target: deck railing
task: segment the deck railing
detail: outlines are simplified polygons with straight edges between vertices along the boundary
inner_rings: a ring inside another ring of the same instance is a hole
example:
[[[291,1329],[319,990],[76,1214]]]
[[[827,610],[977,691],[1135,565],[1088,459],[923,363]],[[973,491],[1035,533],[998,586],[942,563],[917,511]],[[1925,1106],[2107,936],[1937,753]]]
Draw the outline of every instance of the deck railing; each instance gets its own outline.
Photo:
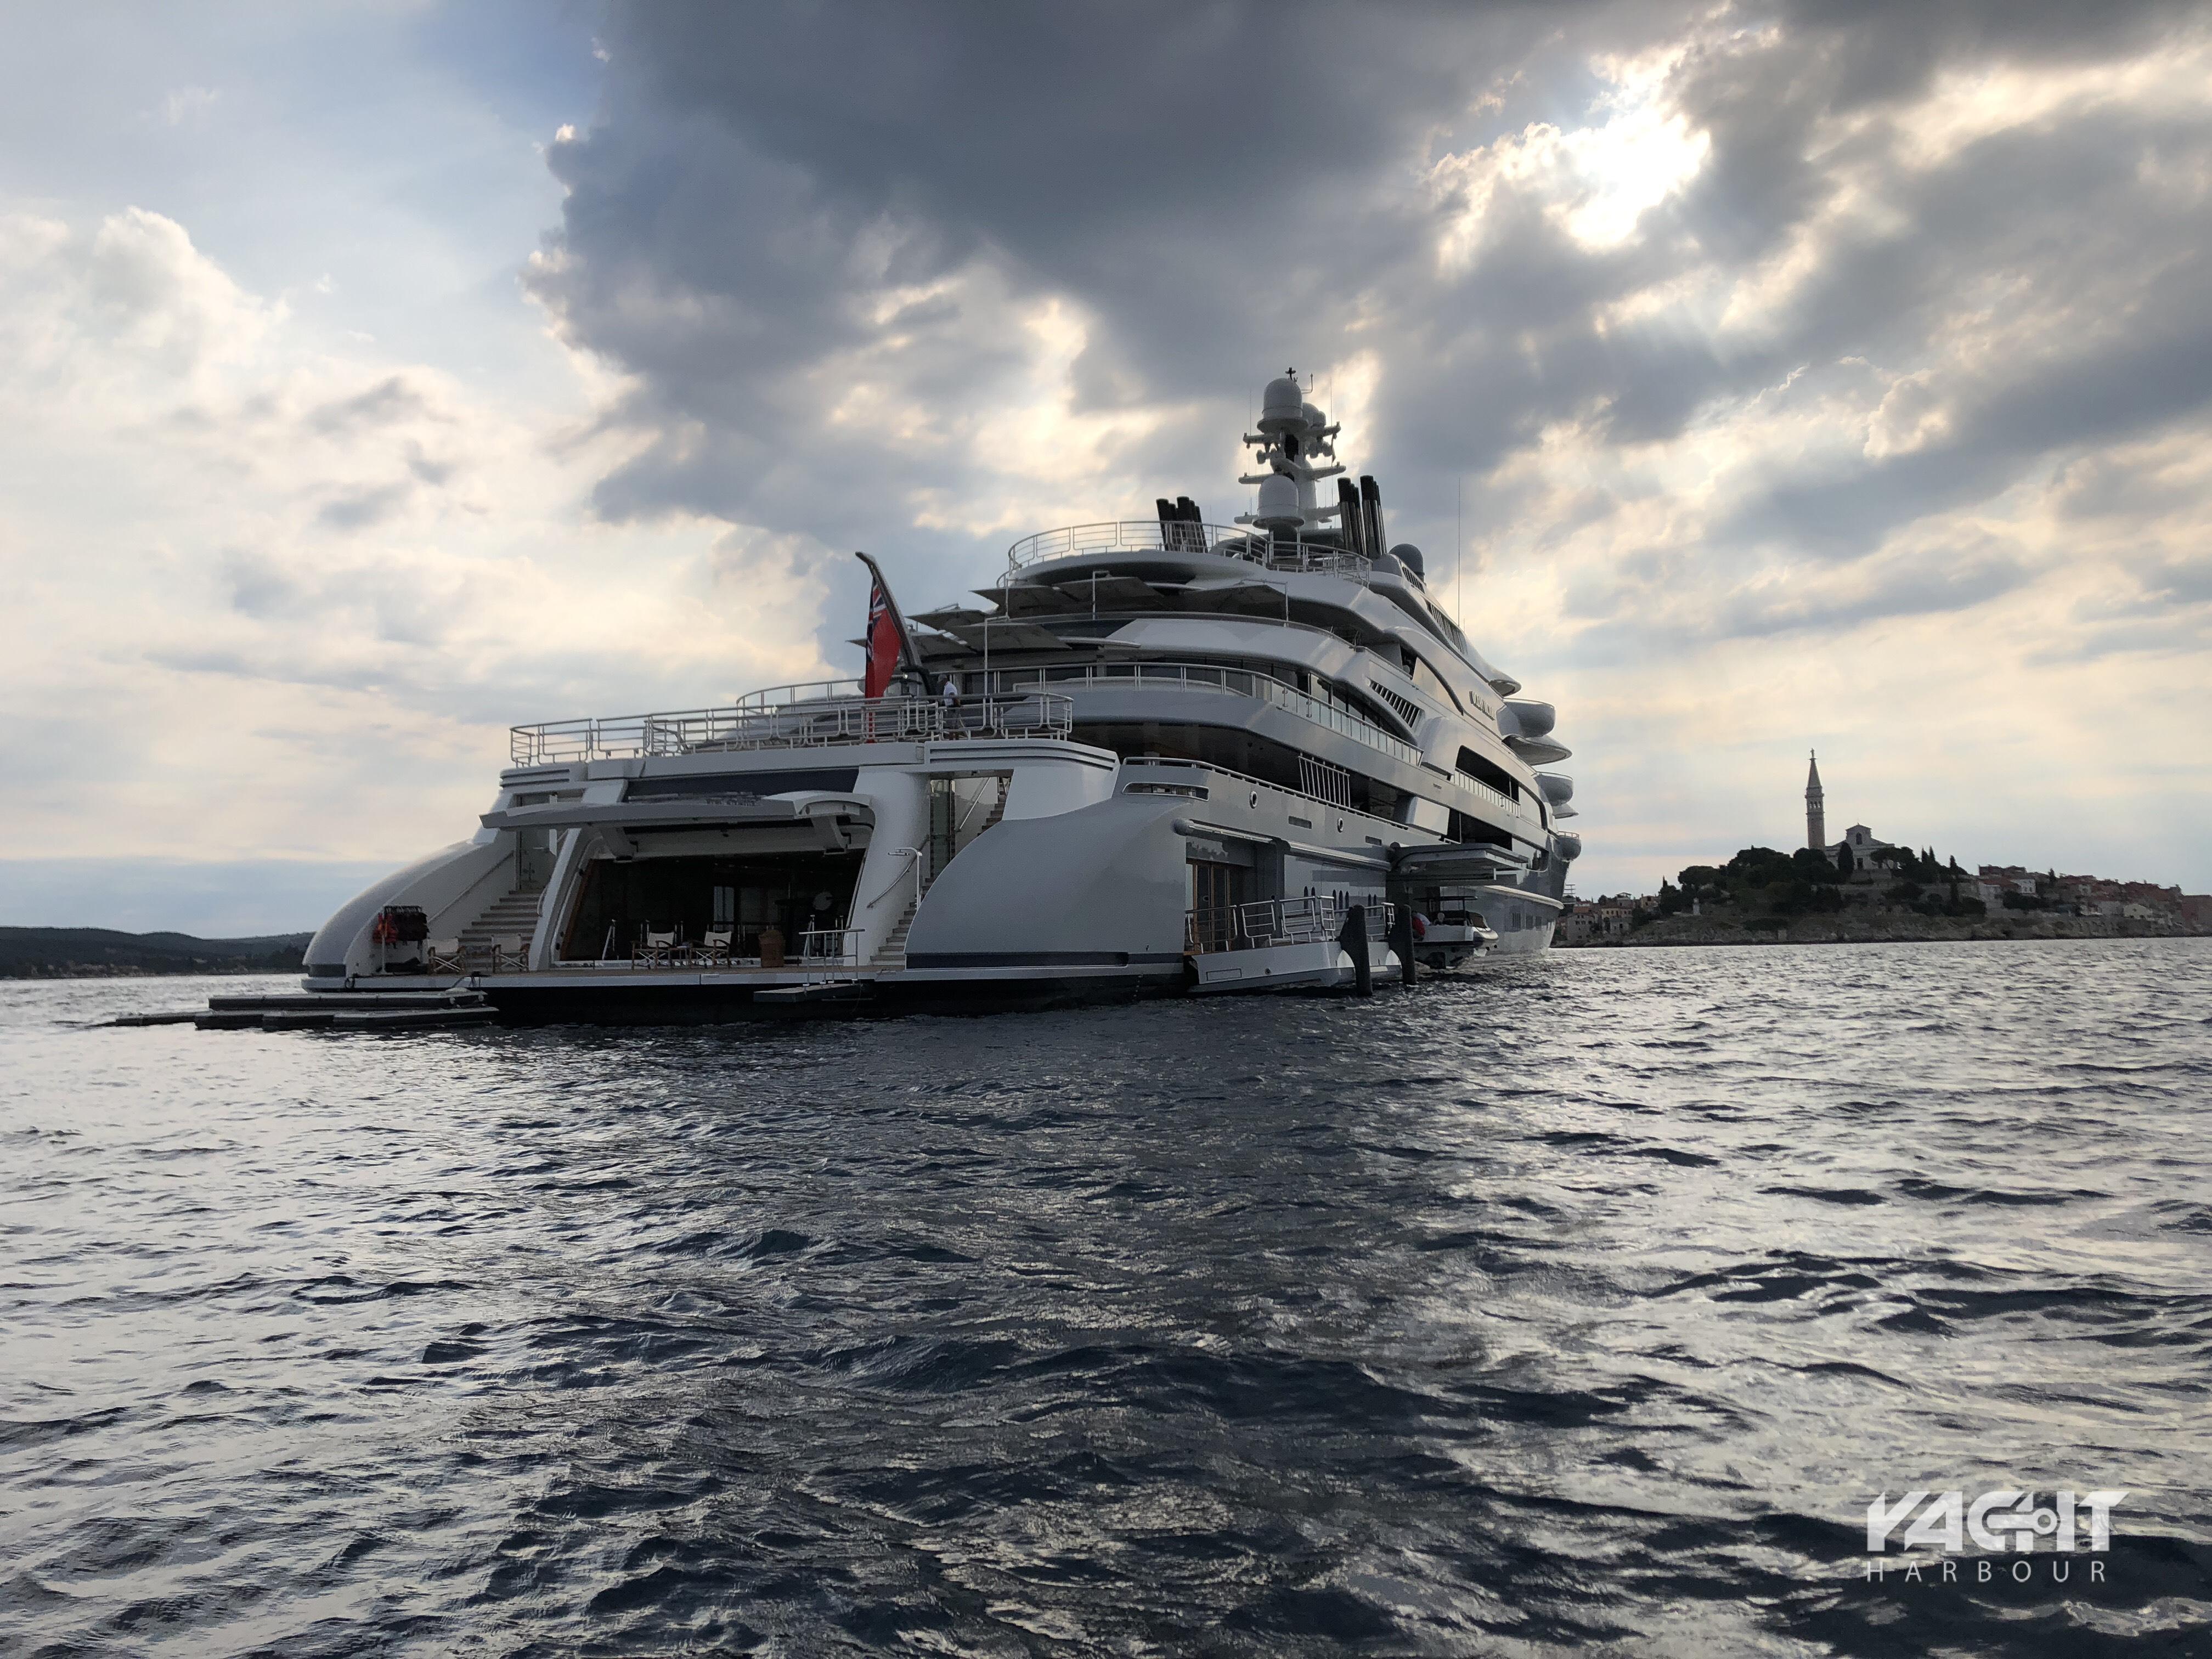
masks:
[[[1206,554],[1241,560],[1276,570],[1364,573],[1372,562],[1346,550],[1334,539],[1248,527],[1153,520],[1103,522],[1060,527],[1039,532],[1018,541],[1007,551],[1009,574],[1031,564],[1058,558],[1109,553]]]
[[[1206,691],[1245,696],[1272,703],[1299,717],[1381,750],[1410,766],[1421,763],[1420,750],[1358,716],[1256,671],[1220,665],[1148,660],[998,671],[993,675],[994,689],[1001,691],[1030,686],[1095,690],[1164,690]]]
[[[1336,941],[1342,934],[1352,903],[1340,895],[1328,894],[1249,902],[1233,906],[1202,907],[1187,911],[1187,949],[1205,951]],[[1394,907],[1382,901],[1364,902],[1365,934],[1372,942],[1388,941]]]
[[[1358,820],[1362,836],[1381,845],[1382,838],[1366,834],[1370,828],[1403,836],[1406,826],[1355,807],[1349,807],[1301,790],[1247,774],[1215,763],[1176,757],[1139,755],[1124,757],[1123,768],[1171,769],[1213,774],[1249,787],[1255,793],[1269,793],[1310,805],[1328,815],[1346,821]]]
[[[741,709],[758,709],[787,706],[794,703],[861,697],[865,684],[860,678],[845,678],[788,684],[750,691],[736,698],[733,706]]]
[[[854,967],[860,966],[860,951],[864,931],[857,927],[838,929],[803,930],[799,934],[799,965],[807,968]]]
[[[1490,797],[1510,808],[1517,808],[1519,804],[1515,797],[1491,784],[1462,771],[1455,770],[1450,774],[1450,781],[1461,789]]]
[[[924,698],[830,697],[763,708],[739,706],[610,718],[550,722],[511,728],[511,755],[514,765],[535,765],[607,759],[769,749],[802,749],[855,744],[986,738],[1067,738],[1073,726],[1073,703],[1066,696],[1030,691],[1016,696],[963,696],[951,702]]]

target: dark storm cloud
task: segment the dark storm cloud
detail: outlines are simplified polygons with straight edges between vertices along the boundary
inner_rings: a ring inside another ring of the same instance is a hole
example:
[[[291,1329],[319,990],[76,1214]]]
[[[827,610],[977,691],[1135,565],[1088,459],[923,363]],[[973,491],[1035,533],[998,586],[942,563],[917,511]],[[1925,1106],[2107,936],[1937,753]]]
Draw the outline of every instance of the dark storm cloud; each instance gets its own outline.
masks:
[[[833,5],[680,6],[619,9],[611,20],[608,118],[580,143],[556,151],[556,169],[591,201],[570,212],[568,246],[620,233],[659,280],[728,298],[763,352],[807,352],[830,301],[817,276],[851,275],[851,243],[866,229],[882,234],[881,276],[890,283],[925,283],[982,252],[1011,260],[1025,285],[1076,294],[1127,321],[1115,348],[1169,391],[1204,390],[1235,350],[1314,306],[1340,314],[1358,295],[1361,270],[1412,252],[1409,228],[1389,221],[1406,190],[1390,173],[1419,155],[1432,126],[1455,124],[1492,77],[1514,68],[1576,8],[1407,6],[1361,16],[1331,4],[1121,3],[1027,7],[848,3]]]
[[[608,20],[609,74],[599,119],[550,151],[569,194],[562,226],[532,283],[568,336],[634,377],[614,420],[647,440],[598,495],[613,517],[684,508],[848,542],[902,528],[900,502],[917,489],[993,487],[986,464],[955,474],[836,411],[848,365],[896,343],[901,392],[951,422],[987,415],[1029,354],[1012,307],[1058,295],[1080,307],[1088,331],[1070,374],[1078,410],[1176,409],[1121,459],[1185,489],[1223,475],[1220,433],[1265,371],[1374,351],[1382,375],[1359,453],[1380,465],[1411,523],[1449,515],[1458,475],[1498,475],[1468,506],[1485,534],[1540,502],[1502,479],[1548,429],[1577,428],[1594,445],[1665,446],[1793,382],[1831,388],[1871,436],[1752,470],[1710,520],[1717,609],[1753,632],[1967,605],[2013,585],[2002,558],[1949,580],[1869,581],[1832,608],[1767,612],[1739,550],[1847,566],[1920,520],[1997,495],[2045,464],[2201,416],[2212,372],[2212,330],[2202,315],[2212,137],[2203,107],[2087,95],[1927,155],[1914,122],[1959,71],[2062,76],[2154,56],[2203,27],[2192,8],[2062,4],[1439,7],[831,5],[619,7]],[[1604,83],[1592,61],[1680,46],[1660,96],[1707,147],[1692,177],[1619,239],[1580,239],[1536,185],[1491,174],[1464,260],[1441,259],[1437,247],[1474,198],[1432,165],[1534,128],[1583,125]],[[1798,247],[1804,263],[1751,327],[1723,327],[1692,306],[1616,307],[1674,284],[1722,296],[1768,282]],[[1577,495],[1561,535],[1620,504],[1595,486]],[[933,538],[941,556],[974,562],[973,542],[952,531]]]
[[[611,19],[606,112],[591,131],[551,152],[570,196],[556,265],[537,284],[574,337],[644,377],[631,416],[643,422],[704,422],[656,447],[602,494],[615,513],[678,503],[728,510],[795,500],[819,477],[878,459],[823,434],[818,454],[792,454],[792,419],[815,416],[836,391],[784,380],[888,332],[917,331],[944,343],[911,384],[953,406],[1016,363],[1020,343],[1001,317],[862,316],[857,302],[884,289],[929,284],[975,260],[989,260],[1015,297],[1068,294],[1103,323],[1074,372],[1080,402],[1095,408],[1197,397],[1242,406],[1259,365],[1337,350],[1374,277],[1425,257],[1428,212],[1417,171],[1432,130],[1465,123],[1470,100],[1537,50],[1570,10],[1404,7],[1380,18],[1322,5],[909,6],[624,9]]]

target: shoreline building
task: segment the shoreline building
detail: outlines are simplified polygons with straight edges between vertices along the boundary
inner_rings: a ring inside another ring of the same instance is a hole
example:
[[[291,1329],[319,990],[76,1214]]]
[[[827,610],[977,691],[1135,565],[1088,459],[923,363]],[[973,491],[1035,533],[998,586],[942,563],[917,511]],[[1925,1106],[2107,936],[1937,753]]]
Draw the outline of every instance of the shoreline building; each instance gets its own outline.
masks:
[[[1817,751],[1812,751],[1804,794],[1806,821],[1805,846],[1834,862],[1844,848],[1850,850],[1856,871],[1868,872],[1876,854],[1893,845],[1875,836],[1869,827],[1860,823],[1850,826],[1838,842],[1826,842],[1825,821],[1825,793],[1817,767]]]

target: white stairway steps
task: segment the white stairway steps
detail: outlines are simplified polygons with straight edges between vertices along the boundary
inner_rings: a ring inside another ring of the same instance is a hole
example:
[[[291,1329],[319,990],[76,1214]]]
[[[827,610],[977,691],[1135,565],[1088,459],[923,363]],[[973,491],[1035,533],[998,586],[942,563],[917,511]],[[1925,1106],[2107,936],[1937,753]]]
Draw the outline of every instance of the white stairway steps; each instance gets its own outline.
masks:
[[[871,957],[870,965],[874,968],[896,969],[904,966],[906,956],[906,943],[920,900],[919,894],[908,905],[889,935]],[[979,835],[1003,820],[1009,790],[1002,781],[994,805],[975,834]]]
[[[489,952],[495,941],[520,936],[527,940],[536,929],[543,898],[543,892],[512,892],[494,902],[476,921],[462,929],[459,938],[464,951]]]
[[[918,903],[917,900],[911,900],[890,933],[871,958],[871,967],[896,969],[904,966],[907,939]]]

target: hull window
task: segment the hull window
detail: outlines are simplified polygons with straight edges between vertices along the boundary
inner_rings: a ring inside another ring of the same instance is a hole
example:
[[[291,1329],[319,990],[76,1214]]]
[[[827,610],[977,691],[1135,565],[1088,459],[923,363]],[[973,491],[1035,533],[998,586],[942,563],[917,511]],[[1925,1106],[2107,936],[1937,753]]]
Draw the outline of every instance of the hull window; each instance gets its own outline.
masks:
[[[1468,748],[1462,747],[1458,751],[1457,764],[1461,771],[1505,793],[1511,800],[1518,801],[1522,793],[1520,784],[1505,770]]]
[[[1450,815],[1449,836],[1455,842],[1492,845],[1510,848],[1514,839],[1508,831],[1468,814],[1454,810]]]
[[[1076,740],[1113,750],[1127,759],[1158,756],[1209,763],[1300,794],[1314,794],[1302,762],[1310,758],[1297,750],[1255,733],[1227,728],[1164,723],[1100,722],[1079,725],[1073,734]],[[1349,793],[1348,800],[1322,796],[1333,804],[1395,821],[1401,817],[1406,793],[1364,775],[1337,768]]]

